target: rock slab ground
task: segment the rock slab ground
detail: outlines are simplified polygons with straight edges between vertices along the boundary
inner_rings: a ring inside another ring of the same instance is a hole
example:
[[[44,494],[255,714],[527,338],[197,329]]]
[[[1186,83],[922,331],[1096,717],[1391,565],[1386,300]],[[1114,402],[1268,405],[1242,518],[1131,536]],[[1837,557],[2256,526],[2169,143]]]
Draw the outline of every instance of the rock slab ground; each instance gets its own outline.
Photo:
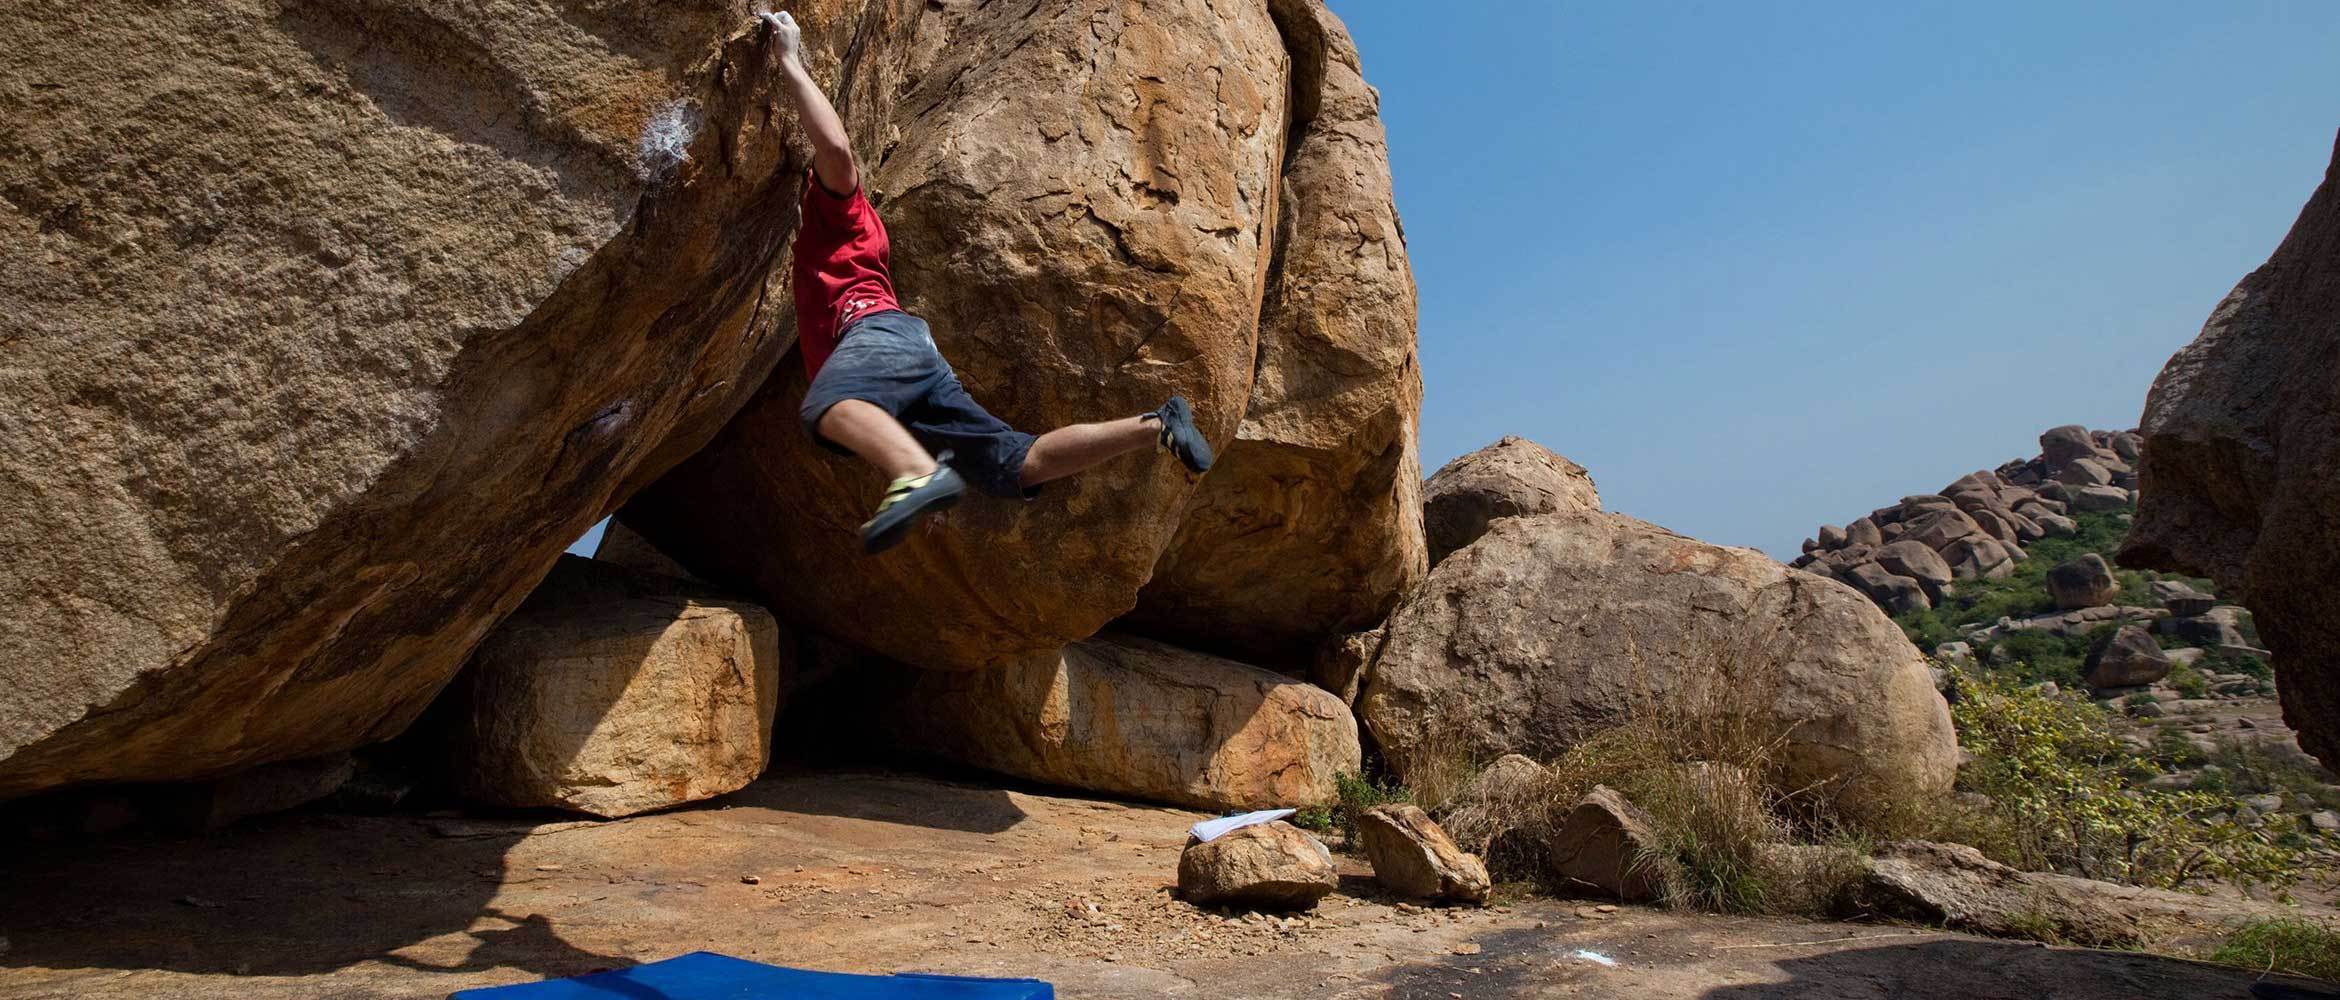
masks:
[[[573,975],[703,948],[763,961],[855,972],[925,971],[1050,979],[1064,997],[1129,1000],[1242,996],[1278,1000],[1575,997],[1624,1000],[1786,1000],[1811,996],[2103,1000],[2169,996],[2239,997],[2257,974],[2135,954],[2053,948],[1887,926],[1679,914],[1625,907],[1610,915],[1545,901],[1478,908],[1403,909],[1377,892],[1361,863],[1340,858],[1342,887],[1309,916],[1254,919],[1194,908],[1171,897],[1173,868],[1197,813],[1044,795],[875,772],[771,777],[718,802],[600,824],[295,814],[258,821],[212,837],[34,845],[0,855],[1,995],[16,1000],[311,1000],[437,1000],[458,989]],[[1615,959],[1613,969],[1574,957],[1582,949]]]

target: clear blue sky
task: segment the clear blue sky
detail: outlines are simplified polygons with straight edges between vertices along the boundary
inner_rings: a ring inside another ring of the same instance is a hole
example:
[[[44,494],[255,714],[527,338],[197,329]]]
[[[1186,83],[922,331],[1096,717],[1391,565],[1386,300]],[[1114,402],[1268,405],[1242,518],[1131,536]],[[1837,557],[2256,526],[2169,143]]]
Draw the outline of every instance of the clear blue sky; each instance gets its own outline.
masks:
[[[1390,136],[1395,184],[1421,294],[1424,472],[1509,432],[1531,437],[1590,468],[1609,507],[1694,536],[1790,556],[1813,529],[2036,450],[2036,433],[2056,424],[2132,427],[2152,378],[2236,280],[2267,257],[2320,177],[2340,124],[2340,2],[2160,2],[1473,2],[1453,5],[1330,0],[1356,36]]]
[[[1397,195],[1421,292],[1424,471],[1509,432],[1531,437],[1590,468],[1609,507],[1687,534],[1789,556],[1814,528],[2036,451],[2036,433],[2058,423],[2133,427],[2154,374],[2233,284],[2272,250],[2321,176],[2340,123],[2340,3],[1476,2],[1456,5],[1330,0],[1357,38],[1389,131]]]

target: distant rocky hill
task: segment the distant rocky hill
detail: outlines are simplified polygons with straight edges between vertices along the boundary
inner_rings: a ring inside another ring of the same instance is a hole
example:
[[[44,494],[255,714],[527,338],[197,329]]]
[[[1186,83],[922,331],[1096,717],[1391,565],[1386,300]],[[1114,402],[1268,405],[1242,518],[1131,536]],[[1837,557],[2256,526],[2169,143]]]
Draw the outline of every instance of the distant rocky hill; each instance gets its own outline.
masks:
[[[2032,544],[2051,538],[2072,537],[2080,531],[2074,514],[2126,511],[2135,505],[2134,468],[2140,454],[2140,438],[2132,431],[2094,431],[2071,424],[2041,434],[2041,455],[1961,477],[1936,493],[1908,496],[1841,526],[1823,524],[1792,565],[1854,586],[1892,614],[1933,608],[1958,581],[1998,579],[2011,575]]]
[[[2133,521],[2143,442],[2136,433],[2063,426],[2041,435],[2041,455],[1964,476],[1937,493],[1911,496],[1840,526],[1823,525],[1793,566],[1846,583],[1878,603],[1935,662],[1946,693],[1954,697],[1958,671],[2086,695],[2113,712],[2138,786],[2219,792],[2225,816],[2272,833],[2340,827],[2340,781],[2307,754],[2275,705],[2274,667],[2247,609],[2221,600],[2211,580],[2117,567],[2112,561]]]

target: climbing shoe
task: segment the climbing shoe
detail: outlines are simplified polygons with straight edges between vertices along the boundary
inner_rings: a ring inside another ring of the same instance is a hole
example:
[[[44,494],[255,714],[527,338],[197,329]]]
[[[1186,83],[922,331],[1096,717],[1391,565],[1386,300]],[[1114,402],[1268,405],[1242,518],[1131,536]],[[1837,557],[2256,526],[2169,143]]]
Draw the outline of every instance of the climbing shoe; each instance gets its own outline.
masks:
[[[954,505],[965,492],[964,480],[947,463],[951,457],[946,453],[939,457],[936,471],[926,475],[895,479],[882,498],[875,515],[860,528],[864,552],[868,554],[880,553],[900,543],[916,519],[925,513],[941,511]]]
[[[1190,404],[1181,396],[1173,395],[1163,406],[1147,415],[1159,424],[1158,441],[1161,448],[1173,454],[1194,474],[1206,473],[1214,462],[1212,449],[1195,424]]]

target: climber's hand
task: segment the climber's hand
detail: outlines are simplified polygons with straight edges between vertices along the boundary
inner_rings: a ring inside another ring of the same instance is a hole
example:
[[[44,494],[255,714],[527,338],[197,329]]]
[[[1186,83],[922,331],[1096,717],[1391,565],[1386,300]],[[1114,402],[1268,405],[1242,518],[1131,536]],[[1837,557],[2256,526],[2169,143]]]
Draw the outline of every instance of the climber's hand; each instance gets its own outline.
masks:
[[[758,16],[768,25],[784,59],[802,65],[801,29],[789,13],[782,11],[765,13]]]

